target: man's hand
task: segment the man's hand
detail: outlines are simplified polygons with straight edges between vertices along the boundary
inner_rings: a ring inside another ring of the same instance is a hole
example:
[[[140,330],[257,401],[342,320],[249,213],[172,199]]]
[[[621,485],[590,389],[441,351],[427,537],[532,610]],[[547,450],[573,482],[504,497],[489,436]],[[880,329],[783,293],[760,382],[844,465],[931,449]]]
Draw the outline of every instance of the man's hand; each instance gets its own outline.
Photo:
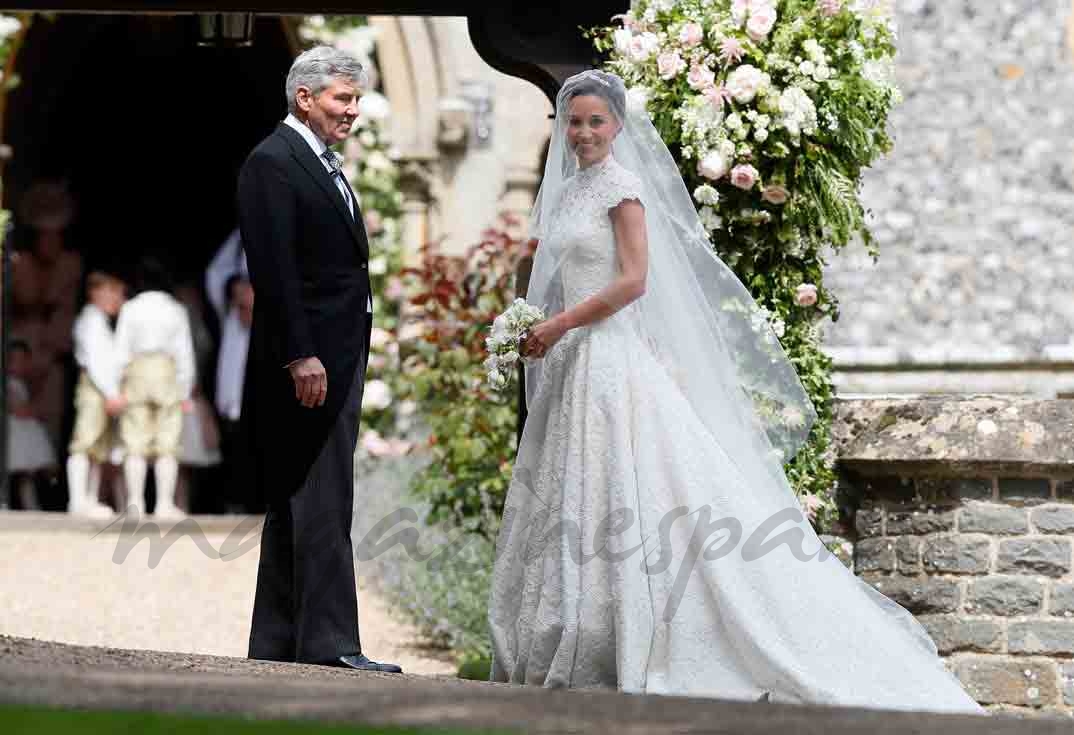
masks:
[[[121,414],[126,407],[127,403],[126,398],[122,396],[106,399],[105,409],[108,415],[112,417],[115,417]]]
[[[287,366],[295,385],[296,399],[305,407],[321,406],[325,403],[327,392],[327,375],[324,367],[317,357],[309,357],[297,361]]]

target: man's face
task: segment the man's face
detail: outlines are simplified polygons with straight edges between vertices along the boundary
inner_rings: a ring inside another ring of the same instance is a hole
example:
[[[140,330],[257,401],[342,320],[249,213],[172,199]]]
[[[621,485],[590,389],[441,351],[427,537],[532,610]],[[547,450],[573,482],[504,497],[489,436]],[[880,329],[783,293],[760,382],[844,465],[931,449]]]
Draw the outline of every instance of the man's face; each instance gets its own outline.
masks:
[[[315,134],[329,146],[341,142],[347,138],[358,114],[359,91],[351,79],[334,78],[330,84],[315,96],[308,87],[299,87],[296,99],[299,109],[306,113],[307,122]]]

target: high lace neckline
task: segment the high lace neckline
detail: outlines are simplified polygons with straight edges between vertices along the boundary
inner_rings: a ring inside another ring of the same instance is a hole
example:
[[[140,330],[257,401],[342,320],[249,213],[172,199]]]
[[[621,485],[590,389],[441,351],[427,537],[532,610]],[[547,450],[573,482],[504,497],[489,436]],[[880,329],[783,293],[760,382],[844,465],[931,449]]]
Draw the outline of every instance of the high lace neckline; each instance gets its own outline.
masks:
[[[585,181],[590,180],[609,167],[613,158],[610,152],[603,159],[585,168],[579,168],[576,174],[580,181]]]

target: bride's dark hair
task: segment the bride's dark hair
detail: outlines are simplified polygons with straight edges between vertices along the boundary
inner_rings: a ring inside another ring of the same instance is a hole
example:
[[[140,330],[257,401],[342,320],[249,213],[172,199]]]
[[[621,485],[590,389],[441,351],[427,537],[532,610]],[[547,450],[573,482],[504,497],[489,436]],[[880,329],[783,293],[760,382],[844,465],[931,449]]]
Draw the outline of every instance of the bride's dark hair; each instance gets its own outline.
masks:
[[[598,96],[607,102],[612,113],[621,121],[625,119],[626,103],[626,96],[625,87],[621,79],[616,75],[598,70],[592,70],[588,76],[572,86],[566,93],[566,102],[581,96]]]

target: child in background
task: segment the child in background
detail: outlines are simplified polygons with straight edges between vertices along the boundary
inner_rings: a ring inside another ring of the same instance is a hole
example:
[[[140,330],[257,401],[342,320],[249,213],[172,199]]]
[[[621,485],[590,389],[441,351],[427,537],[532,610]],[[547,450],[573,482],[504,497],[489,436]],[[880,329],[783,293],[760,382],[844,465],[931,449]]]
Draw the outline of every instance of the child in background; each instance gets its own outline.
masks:
[[[114,444],[113,417],[122,407],[119,383],[120,366],[117,359],[111,320],[117,316],[125,300],[125,284],[119,278],[98,270],[91,272],[87,278],[87,302],[73,325],[74,354],[81,371],[75,394],[75,421],[67,463],[69,497],[68,512],[95,517],[110,517],[112,509],[100,501],[98,496],[102,464],[108,461]]]
[[[36,488],[36,474],[45,471],[55,472],[57,463],[56,454],[49,438],[47,428],[31,403],[27,378],[32,370],[29,342],[16,338],[9,341],[7,363],[8,438],[7,466],[10,474],[9,480],[17,489],[21,507],[25,510],[40,510]]]

